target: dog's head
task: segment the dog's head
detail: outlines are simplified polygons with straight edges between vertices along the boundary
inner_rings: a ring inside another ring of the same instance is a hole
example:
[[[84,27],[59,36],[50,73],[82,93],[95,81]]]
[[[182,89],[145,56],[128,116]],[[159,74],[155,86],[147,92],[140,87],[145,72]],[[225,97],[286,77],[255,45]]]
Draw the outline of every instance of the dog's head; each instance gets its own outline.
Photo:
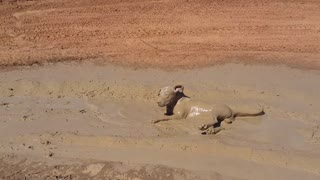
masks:
[[[183,94],[184,87],[181,85],[177,85],[173,87],[171,86],[169,86],[161,88],[158,94],[158,98],[157,103],[160,107],[162,107],[175,104],[180,97],[179,95]]]

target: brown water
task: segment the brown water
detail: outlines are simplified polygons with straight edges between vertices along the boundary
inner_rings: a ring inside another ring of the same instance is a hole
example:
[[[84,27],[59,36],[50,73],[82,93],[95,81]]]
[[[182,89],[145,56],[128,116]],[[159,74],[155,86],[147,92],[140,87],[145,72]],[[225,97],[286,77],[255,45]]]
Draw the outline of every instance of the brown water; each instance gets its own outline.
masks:
[[[137,70],[114,66],[100,66],[87,62],[80,64],[64,63],[53,65],[27,67],[8,70],[0,72],[0,152],[4,158],[8,153],[18,157],[26,157],[32,161],[44,161],[49,164],[76,160],[82,162],[89,160],[96,161],[117,161],[129,163],[153,165],[163,165],[174,168],[181,168],[194,172],[216,172],[225,177],[234,177],[248,179],[301,179],[302,177],[319,178],[320,170],[319,154],[320,140],[319,122],[320,97],[318,93],[320,88],[320,75],[318,71],[301,71],[284,67],[262,66],[250,66],[231,64],[195,70],[168,72],[153,69]],[[183,84],[187,95],[195,99],[215,103],[225,103],[234,109],[248,112],[257,110],[260,104],[265,107],[266,115],[258,117],[239,118],[224,131],[212,136],[202,136],[197,127],[209,119],[190,119],[164,122],[154,125],[149,121],[162,117],[164,110],[156,106],[155,99],[161,86]],[[46,158],[50,152],[54,154],[53,158]]]

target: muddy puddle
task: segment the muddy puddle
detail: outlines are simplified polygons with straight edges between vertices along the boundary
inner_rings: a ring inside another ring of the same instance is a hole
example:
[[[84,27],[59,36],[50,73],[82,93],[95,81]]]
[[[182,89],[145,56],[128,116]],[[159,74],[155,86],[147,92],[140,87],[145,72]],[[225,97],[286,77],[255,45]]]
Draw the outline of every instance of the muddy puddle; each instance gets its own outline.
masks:
[[[319,89],[320,75],[318,71],[303,71],[284,67],[262,66],[251,66],[232,64],[194,70],[165,71],[153,69],[131,69],[109,65],[101,66],[87,62],[78,64],[72,63],[62,63],[53,65],[24,67],[0,72],[0,151],[3,156],[7,155],[36,157],[43,161],[74,159],[80,161],[85,160],[114,161],[160,165],[197,171],[216,172],[232,177],[249,178],[254,177],[263,179],[260,173],[266,168],[280,173],[274,175],[275,179],[291,173],[295,174],[294,178],[305,177],[316,178],[320,173],[319,154],[320,142],[319,117],[320,102]],[[239,118],[219,134],[204,137],[196,127],[210,120],[205,118],[163,122],[158,124],[150,124],[151,120],[161,118],[165,110],[157,106],[155,102],[159,89],[164,86],[181,84],[185,86],[185,93],[192,98],[210,103],[224,103],[236,110],[249,111],[256,111],[260,105],[264,106],[267,115],[260,117]],[[244,163],[244,169],[253,169],[257,172],[250,176],[243,172],[236,164]],[[233,170],[229,175],[227,168]],[[232,165],[227,162],[237,162]]]

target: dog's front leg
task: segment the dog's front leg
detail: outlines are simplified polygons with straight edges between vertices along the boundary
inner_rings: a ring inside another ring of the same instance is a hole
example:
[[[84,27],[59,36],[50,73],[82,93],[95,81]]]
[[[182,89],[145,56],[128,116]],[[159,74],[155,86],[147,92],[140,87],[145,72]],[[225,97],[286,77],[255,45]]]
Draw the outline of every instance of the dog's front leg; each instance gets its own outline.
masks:
[[[150,122],[154,124],[164,121],[168,121],[173,119],[169,118],[165,118],[167,119],[161,119],[153,120]]]
[[[164,121],[168,121],[176,119],[181,119],[180,116],[176,115],[172,115],[172,116],[166,118],[154,120],[153,120],[150,122],[154,124]]]

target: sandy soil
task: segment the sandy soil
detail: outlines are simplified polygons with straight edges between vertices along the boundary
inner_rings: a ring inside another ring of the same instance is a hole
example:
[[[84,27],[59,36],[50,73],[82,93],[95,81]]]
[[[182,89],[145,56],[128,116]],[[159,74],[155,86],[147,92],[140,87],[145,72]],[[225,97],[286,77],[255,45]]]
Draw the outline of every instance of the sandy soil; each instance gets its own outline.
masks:
[[[101,58],[103,62],[111,62],[123,65],[145,67],[195,67],[230,62],[260,63],[269,64],[286,64],[292,67],[320,69],[320,0],[221,0],[216,1],[208,0],[99,0],[54,0],[0,0],[0,65],[20,65],[37,63],[89,59]]]
[[[121,179],[290,179],[320,179],[320,141],[319,118],[320,98],[318,93],[320,78],[319,71],[304,71],[291,69],[284,67],[267,67],[230,64],[195,70],[181,70],[174,72],[168,72],[153,69],[137,70],[109,65],[104,66],[86,62],[82,63],[63,63],[41,66],[37,65],[0,70],[0,179],[35,179],[39,178],[64,179],[90,178]],[[226,103],[236,110],[249,111],[257,111],[259,103],[265,107],[266,115],[259,117],[238,118],[232,125],[223,124],[227,129],[215,135],[202,136],[196,127],[209,120],[204,118],[191,119],[151,124],[151,120],[162,117],[164,110],[156,105],[155,100],[160,86],[184,84],[186,94],[195,99],[217,103]]]

